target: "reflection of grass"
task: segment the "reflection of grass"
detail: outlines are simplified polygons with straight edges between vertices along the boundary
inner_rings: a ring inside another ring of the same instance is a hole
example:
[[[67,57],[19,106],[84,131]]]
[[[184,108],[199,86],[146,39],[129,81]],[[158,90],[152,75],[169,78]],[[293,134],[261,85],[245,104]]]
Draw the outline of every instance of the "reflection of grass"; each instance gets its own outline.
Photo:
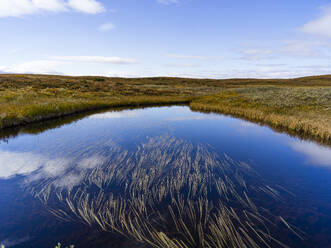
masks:
[[[70,168],[68,173],[74,171],[82,176],[81,184],[57,188],[56,178],[46,178],[39,182],[34,182],[31,191],[46,202],[56,203],[58,207],[49,210],[61,220],[79,220],[90,225],[96,225],[105,231],[115,231],[121,234],[154,247],[186,248],[191,247],[285,247],[273,231],[281,229],[285,232],[299,233],[290,226],[277,226],[275,221],[284,220],[272,215],[269,210],[263,208],[265,201],[281,202],[280,189],[267,185],[263,181],[248,164],[234,161],[227,156],[221,157],[209,146],[191,143],[184,140],[168,136],[162,136],[149,139],[140,145],[133,151],[128,151],[116,146],[111,146],[108,155],[108,159],[96,168],[80,171],[76,168]]]
[[[0,141],[6,141],[10,138],[15,137],[20,134],[38,134],[48,130],[59,128],[63,126],[80,120],[90,115],[95,114],[108,112],[110,111],[115,112],[119,112],[124,110],[133,109],[143,109],[144,106],[132,106],[128,107],[118,107],[110,109],[104,110],[98,110],[86,111],[74,115],[70,115],[59,118],[54,119],[46,120],[42,122],[34,122],[27,125],[21,126],[15,126],[10,128],[0,129]],[[146,106],[147,107],[172,106],[173,106],[173,103],[171,104],[156,104]],[[175,104],[178,106],[183,106],[185,105]]]
[[[298,87],[296,88],[263,86],[265,87],[252,87],[240,88],[229,90],[225,90],[215,95],[203,97],[197,100],[192,102],[190,106],[193,110],[212,111],[219,112],[244,117],[250,120],[256,121],[268,124],[273,127],[285,130],[295,134],[300,134],[304,136],[309,136],[313,137],[317,140],[327,143],[331,143],[331,87],[318,88]]]

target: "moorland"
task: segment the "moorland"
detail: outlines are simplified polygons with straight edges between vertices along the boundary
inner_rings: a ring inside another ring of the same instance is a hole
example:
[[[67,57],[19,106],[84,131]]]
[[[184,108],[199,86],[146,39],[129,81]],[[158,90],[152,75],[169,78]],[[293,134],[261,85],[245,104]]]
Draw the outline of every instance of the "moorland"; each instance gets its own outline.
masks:
[[[247,119],[262,124],[266,124],[273,128],[306,138],[313,139],[325,144],[331,144],[331,75],[305,77],[290,79],[200,79],[163,77],[143,78],[117,78],[86,76],[76,77],[51,75],[7,74],[0,74],[0,129],[23,125],[88,111],[116,107],[136,107],[169,104],[189,104],[192,110],[207,112],[217,112]]]

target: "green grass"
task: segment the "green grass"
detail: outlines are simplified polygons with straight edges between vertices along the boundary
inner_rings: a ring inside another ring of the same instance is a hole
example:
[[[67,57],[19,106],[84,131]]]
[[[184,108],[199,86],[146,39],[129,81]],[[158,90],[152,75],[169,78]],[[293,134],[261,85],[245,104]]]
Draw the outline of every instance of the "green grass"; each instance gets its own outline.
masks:
[[[144,78],[132,79],[97,77],[78,77],[39,75],[11,75],[1,74],[0,79],[0,129],[41,121],[85,111],[114,107],[122,107],[145,106],[159,104],[169,104],[184,103],[189,104],[193,110],[206,111],[214,111],[246,118],[255,121],[267,124],[275,128],[284,130],[293,134],[310,137],[325,143],[331,143],[331,114],[330,109],[331,75],[280,80],[246,79],[233,79],[223,80],[176,78]]]

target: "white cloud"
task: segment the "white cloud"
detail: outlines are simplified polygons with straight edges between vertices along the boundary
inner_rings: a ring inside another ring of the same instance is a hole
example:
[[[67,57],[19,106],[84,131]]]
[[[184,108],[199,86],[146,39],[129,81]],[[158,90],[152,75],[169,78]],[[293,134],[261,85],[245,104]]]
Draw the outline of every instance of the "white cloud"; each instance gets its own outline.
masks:
[[[2,0],[0,6],[0,17],[4,17],[9,16],[17,17],[23,15],[32,14],[38,11],[38,8],[29,0]]]
[[[75,10],[82,12],[91,14],[95,14],[100,13],[105,11],[105,7],[99,2],[95,0],[69,0],[68,2],[68,6],[69,6]]]
[[[302,31],[309,34],[316,35],[324,36],[330,38],[331,38],[331,6],[327,6],[329,7],[324,7],[323,6],[321,15],[317,18],[305,24],[301,29],[301,31]]]
[[[178,4],[179,2],[179,0],[157,0],[158,3],[167,5],[174,4]]]
[[[54,56],[50,58],[55,60],[62,61],[75,62],[84,63],[95,63],[114,64],[136,64],[137,62],[136,60],[129,58],[113,57],[93,56]]]
[[[22,74],[26,73],[37,74],[63,74],[55,69],[60,65],[62,65],[66,63],[60,61],[44,60],[37,60],[35,61],[31,61],[11,66],[0,66],[0,71],[7,73],[17,73]]]
[[[98,30],[101,32],[105,32],[115,29],[116,27],[113,23],[109,22],[108,22],[106,23],[105,23],[100,26],[99,26]]]
[[[81,12],[91,14],[95,14],[100,13],[105,11],[105,7],[99,2],[95,0],[1,0],[0,5],[0,17],[18,17],[26,15],[36,14],[46,12],[62,12],[75,10]]]
[[[207,56],[191,55],[175,54],[167,54],[167,57],[172,58],[178,59],[193,60],[212,60],[223,59],[223,57],[215,56]]]
[[[331,170],[331,150],[330,148],[321,146],[314,143],[302,142],[297,141],[299,142],[294,142],[290,144],[291,146],[294,150],[303,154],[307,157],[307,163],[314,165],[317,165],[329,167]]]
[[[63,0],[32,0],[32,4],[33,4],[35,8],[42,10],[57,12],[62,11],[66,11],[67,9]]]
[[[22,63],[14,65],[8,66],[0,66],[0,71],[3,73],[34,74],[52,74],[61,75],[63,74],[59,68],[60,66],[69,65],[73,65],[77,63],[96,64],[107,64],[126,65],[135,64],[139,63],[136,60],[128,58],[114,57],[90,56],[54,56],[44,60],[39,60],[29,61]]]

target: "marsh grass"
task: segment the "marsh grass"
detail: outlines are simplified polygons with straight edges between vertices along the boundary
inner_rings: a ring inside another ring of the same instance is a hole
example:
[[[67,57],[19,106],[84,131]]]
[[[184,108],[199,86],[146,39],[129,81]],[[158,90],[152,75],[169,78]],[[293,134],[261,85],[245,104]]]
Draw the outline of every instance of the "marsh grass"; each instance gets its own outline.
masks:
[[[226,90],[212,96],[203,97],[190,103],[191,110],[219,112],[245,118],[249,120],[269,125],[274,128],[305,137],[311,137],[323,143],[331,144],[331,87],[298,87],[294,88],[269,86],[261,87],[249,87]]]
[[[253,121],[264,123],[276,128],[298,135],[309,137],[327,144],[331,144],[331,109],[330,105],[331,79],[330,75],[281,80],[275,79],[271,80],[257,79],[229,79],[225,80],[174,78],[137,78],[133,79],[94,77],[75,77],[40,75],[10,75],[0,74],[0,129],[41,121],[91,110],[116,107],[145,106],[159,104],[171,104],[184,103],[189,104],[193,110],[206,111],[213,111],[243,117]]]
[[[132,150],[126,150],[117,145],[113,144],[109,147],[106,160],[94,168],[82,170],[73,165],[65,174],[77,173],[82,181],[73,185],[59,186],[57,182],[58,178],[45,178],[29,183],[30,192],[40,199],[48,206],[50,212],[59,219],[65,221],[79,221],[91,226],[97,226],[102,230],[108,232],[114,232],[156,248],[235,247],[287,247],[273,231],[281,229],[286,233],[296,235],[298,239],[302,238],[303,234],[281,217],[272,215],[268,210],[263,207],[265,201],[273,201],[280,205],[283,200],[281,196],[284,191],[276,186],[267,185],[261,177],[246,163],[234,161],[226,155],[219,156],[210,145],[197,144],[167,135],[162,136],[148,138]],[[93,147],[88,150],[82,153],[93,154]],[[288,223],[280,227],[277,222]]]

